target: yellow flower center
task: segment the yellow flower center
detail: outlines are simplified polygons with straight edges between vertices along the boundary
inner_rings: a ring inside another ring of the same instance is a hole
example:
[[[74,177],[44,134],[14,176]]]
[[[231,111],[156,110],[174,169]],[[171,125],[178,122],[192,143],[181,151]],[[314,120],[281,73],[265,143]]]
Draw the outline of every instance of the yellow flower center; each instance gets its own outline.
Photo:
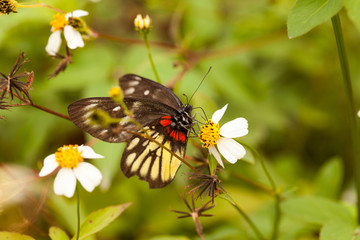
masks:
[[[53,28],[53,31],[62,30],[67,24],[68,26],[68,22],[65,17],[65,14],[62,14],[58,13],[53,16],[54,18],[55,19],[50,22],[50,23]]]
[[[60,167],[72,168],[76,168],[77,167],[79,163],[84,161],[83,157],[81,155],[82,152],[79,152],[77,148],[78,148],[78,145],[65,145],[62,147],[58,148],[57,152],[55,154],[55,158]]]
[[[202,147],[207,148],[212,147],[216,144],[218,139],[220,138],[220,134],[219,123],[215,123],[210,119],[206,121],[205,125],[202,126],[200,130],[200,132],[198,136],[200,140],[202,143]]]
[[[113,87],[109,92],[109,96],[116,102],[122,102],[123,100],[123,95],[122,91],[120,87]]]

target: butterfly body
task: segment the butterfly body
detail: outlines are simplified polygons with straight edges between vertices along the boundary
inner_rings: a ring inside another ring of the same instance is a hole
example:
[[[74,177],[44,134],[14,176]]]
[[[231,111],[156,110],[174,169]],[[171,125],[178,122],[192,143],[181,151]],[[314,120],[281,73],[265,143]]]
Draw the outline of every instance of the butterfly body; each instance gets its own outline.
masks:
[[[169,89],[162,85],[145,78],[132,74],[127,74],[119,79],[119,84],[124,94],[124,102],[128,109],[133,112],[133,118],[144,128],[142,129],[131,121],[129,116],[127,116],[119,103],[115,102],[110,98],[102,97],[88,98],[79,100],[69,105],[68,109],[69,115],[74,124],[91,135],[104,141],[116,143],[117,142],[127,142],[121,161],[121,168],[124,174],[128,177],[135,175],[149,183],[150,188],[158,188],[163,187],[172,181],[182,162],[168,151],[157,144],[159,143],[169,149],[177,155],[183,158],[185,154],[187,140],[193,124],[193,119],[191,115],[192,108],[189,104],[184,105],[174,93]],[[105,126],[94,124],[89,119],[91,115],[97,109],[104,111],[112,118],[121,120],[118,122]],[[131,134],[134,132],[144,134],[144,129],[155,142],[150,140],[137,134]]]

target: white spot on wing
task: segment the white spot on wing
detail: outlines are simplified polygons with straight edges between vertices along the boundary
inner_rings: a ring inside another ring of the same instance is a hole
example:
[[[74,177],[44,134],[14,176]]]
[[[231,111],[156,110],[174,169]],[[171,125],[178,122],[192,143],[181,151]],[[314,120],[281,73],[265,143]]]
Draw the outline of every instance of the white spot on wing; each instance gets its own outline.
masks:
[[[104,135],[108,133],[108,131],[109,130],[105,129],[103,130],[98,134],[103,135]]]
[[[131,94],[135,92],[135,88],[133,87],[126,89],[124,93],[127,94]]]
[[[130,81],[128,84],[130,85],[128,86],[134,87],[132,86],[137,86],[140,82],[135,80],[134,81]]]
[[[144,91],[144,95],[148,95],[150,92],[151,91],[148,90]]]
[[[96,103],[92,104],[90,104],[86,106],[85,105],[83,110],[87,111],[91,109],[96,107],[98,104]]]
[[[135,77],[133,78],[139,81],[141,80],[141,77],[137,76],[133,76]]]
[[[120,106],[116,106],[118,107],[113,108],[113,111],[118,111],[122,108]]]
[[[131,150],[132,149],[139,143],[140,139],[139,138],[135,138],[128,144],[127,149],[127,150]]]

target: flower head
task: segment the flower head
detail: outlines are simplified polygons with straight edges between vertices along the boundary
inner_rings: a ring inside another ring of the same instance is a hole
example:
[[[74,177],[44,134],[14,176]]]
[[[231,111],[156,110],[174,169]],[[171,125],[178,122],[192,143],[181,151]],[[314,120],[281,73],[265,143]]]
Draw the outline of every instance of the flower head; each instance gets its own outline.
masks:
[[[122,102],[124,97],[123,98],[123,93],[121,88],[119,87],[114,87],[110,89],[109,94],[109,95],[113,100],[114,101],[119,103]]]
[[[39,174],[40,177],[44,177],[51,173],[59,167],[61,168],[56,177],[54,183],[54,192],[58,195],[63,195],[69,198],[73,196],[76,188],[76,178],[88,192],[92,192],[94,188],[100,184],[102,177],[101,172],[93,165],[84,161],[84,158],[91,158],[95,159],[104,157],[94,152],[91,147],[82,145],[81,146],[75,145],[65,145],[62,147],[58,148],[57,152],[48,156],[44,160],[44,165]]]
[[[188,192],[192,194],[195,192],[199,190],[200,191],[196,197],[197,198],[198,198],[202,195],[203,195],[202,200],[204,200],[206,196],[210,196],[211,197],[211,201],[214,202],[215,197],[217,197],[219,193],[219,192],[223,191],[222,192],[226,193],[225,189],[222,187],[220,183],[221,181],[215,173],[215,169],[213,175],[193,173],[189,173],[189,180],[197,180],[197,182],[191,184],[186,187],[187,188],[193,188]]]
[[[79,17],[87,16],[89,12],[82,10],[77,10],[64,14],[58,13],[54,15],[54,20],[50,22],[51,26],[52,26],[51,30],[52,32],[49,38],[46,48],[47,53],[52,56],[56,56],[60,48],[62,40],[61,38],[61,34],[63,31],[67,46],[71,49],[75,49],[79,47],[84,47],[84,42],[81,34],[87,34],[88,28],[87,30],[86,23]]]
[[[134,20],[135,29],[138,31],[147,32],[149,32],[151,28],[151,20],[149,16],[147,14],[145,18],[143,18],[141,14],[138,14]]]
[[[204,214],[204,212],[209,210],[213,208],[215,205],[209,205],[211,201],[209,201],[200,207],[196,207],[195,204],[194,197],[192,194],[191,198],[192,198],[191,204],[192,202],[192,206],[187,202],[185,198],[183,198],[184,202],[189,210],[188,212],[183,211],[173,210],[172,211],[176,213],[183,214],[177,217],[182,218],[191,217],[193,220],[195,224],[196,230],[201,239],[204,239],[204,236],[202,226],[200,222],[199,217],[210,217],[214,215],[210,214]]]
[[[25,101],[25,98],[28,98],[30,101],[30,96],[28,92],[29,88],[30,88],[33,81],[34,76],[34,72],[26,72],[18,73],[21,67],[28,61],[25,57],[23,52],[21,52],[15,62],[9,74],[7,75],[4,73],[0,72],[0,91],[3,91],[0,95],[0,100],[4,99],[6,93],[10,93],[12,100],[16,95],[16,97]],[[27,77],[27,82],[20,81],[20,79],[26,77]]]
[[[0,0],[0,16],[4,14],[17,13],[18,4],[17,1],[13,0]]]
[[[221,109],[216,111],[213,115],[211,119],[207,120],[205,124],[201,128],[200,132],[198,136],[202,143],[202,147],[209,149],[209,153],[213,155],[221,166],[224,167],[220,154],[230,163],[235,163],[239,159],[243,158],[246,153],[245,148],[240,144],[231,138],[235,138],[247,135],[248,131],[248,124],[246,118],[237,118],[231,121],[226,123],[220,128],[219,122],[221,119],[227,108],[227,104]]]

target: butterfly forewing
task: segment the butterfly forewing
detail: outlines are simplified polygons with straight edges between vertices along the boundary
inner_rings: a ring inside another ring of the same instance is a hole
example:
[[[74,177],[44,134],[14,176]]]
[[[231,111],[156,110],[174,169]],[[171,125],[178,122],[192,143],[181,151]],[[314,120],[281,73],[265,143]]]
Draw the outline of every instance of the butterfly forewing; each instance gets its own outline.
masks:
[[[68,111],[71,121],[78,127],[93,136],[101,140],[109,142],[121,142],[125,141],[131,137],[131,134],[120,130],[118,125],[110,125],[105,127],[97,124],[94,124],[91,120],[91,114],[93,114],[95,110],[100,109],[108,113],[110,117],[115,118],[125,118],[126,116],[120,105],[112,100],[111,98],[103,97],[98,97],[96,98],[88,98],[79,100],[75,102],[68,106]],[[125,123],[124,125],[120,127],[125,127]]]
[[[137,99],[142,98],[150,99],[164,104],[169,106],[175,109],[179,109],[182,105],[182,103],[179,99],[171,90],[164,86],[151,80],[144,78],[134,74],[129,74],[122,76],[119,80],[119,84],[124,94],[124,97],[129,98],[133,98]]]
[[[139,127],[131,121],[129,117],[124,112],[120,104],[115,102],[111,98],[101,97],[96,98],[88,98],[79,100],[69,105],[68,109],[69,115],[74,124],[91,135],[104,141],[111,142],[123,142],[129,139],[133,135],[128,132],[131,131],[138,131]],[[132,110],[135,120],[142,126],[148,126],[152,121],[160,118],[160,117],[174,112],[174,110],[167,106],[151,100],[137,99],[126,99],[125,97],[124,101],[128,108]],[[109,117],[119,119],[119,123],[110,124],[109,126],[104,127],[91,121],[91,114],[98,109],[106,112]]]
[[[69,115],[74,124],[91,135],[104,141],[111,142],[128,142],[124,150],[121,161],[121,168],[124,174],[128,177],[136,175],[141,179],[147,181],[151,188],[158,188],[163,187],[172,181],[182,162],[168,151],[159,145],[159,143],[167,148],[180,157],[184,157],[188,135],[192,127],[191,106],[187,105],[184,107],[176,95],[169,89],[162,85],[145,78],[132,74],[127,74],[118,80],[124,94],[124,102],[128,108],[133,114],[134,119],[141,125],[143,129],[134,124],[124,112],[120,104],[115,102],[110,98],[88,98],[79,100],[69,105],[68,109]],[[99,109],[107,113],[109,117],[117,119],[115,123],[108,125],[95,124],[91,119],[92,113]],[[144,128],[147,133],[155,142],[134,133],[144,134]]]

